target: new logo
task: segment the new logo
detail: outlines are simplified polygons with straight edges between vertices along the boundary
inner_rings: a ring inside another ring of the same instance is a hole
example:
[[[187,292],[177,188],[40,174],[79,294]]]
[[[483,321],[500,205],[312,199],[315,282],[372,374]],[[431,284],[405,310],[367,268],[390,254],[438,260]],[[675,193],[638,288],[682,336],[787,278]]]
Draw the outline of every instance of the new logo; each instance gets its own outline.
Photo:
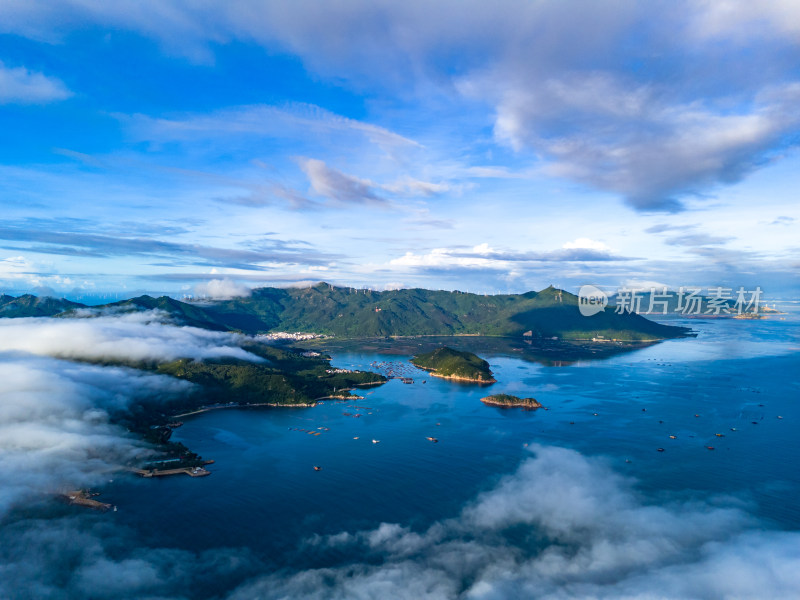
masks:
[[[591,316],[600,312],[608,305],[608,297],[606,293],[593,285],[585,285],[580,288],[578,296],[578,304],[580,312],[584,316]]]

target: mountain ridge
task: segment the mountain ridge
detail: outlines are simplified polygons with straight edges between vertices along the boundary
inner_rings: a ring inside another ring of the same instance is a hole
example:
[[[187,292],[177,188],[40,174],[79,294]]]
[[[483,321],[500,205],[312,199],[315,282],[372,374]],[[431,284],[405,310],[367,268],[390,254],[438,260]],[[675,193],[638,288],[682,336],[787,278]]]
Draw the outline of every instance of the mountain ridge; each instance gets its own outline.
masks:
[[[430,290],[419,288],[379,291],[340,287],[322,282],[306,288],[255,288],[249,296],[217,301],[184,302],[165,296],[154,298],[147,295],[95,307],[89,307],[63,300],[65,309],[51,314],[23,314],[18,309],[13,316],[72,316],[76,308],[88,308],[99,313],[109,310],[130,311],[159,309],[167,313],[179,324],[220,331],[239,331],[250,334],[285,331],[317,333],[350,338],[433,335],[475,335],[580,340],[593,338],[626,341],[652,341],[689,335],[689,329],[659,324],[635,314],[617,313],[611,308],[587,318],[579,313],[577,295],[550,286],[538,292],[532,291],[521,294],[480,295],[457,291]],[[54,312],[60,306],[54,303],[50,308]],[[0,303],[0,316],[5,305]]]

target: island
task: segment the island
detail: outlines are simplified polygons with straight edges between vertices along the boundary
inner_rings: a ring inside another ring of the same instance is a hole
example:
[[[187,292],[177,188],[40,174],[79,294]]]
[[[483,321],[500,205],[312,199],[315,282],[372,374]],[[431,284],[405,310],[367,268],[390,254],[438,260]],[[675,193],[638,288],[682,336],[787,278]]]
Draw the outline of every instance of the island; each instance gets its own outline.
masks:
[[[473,353],[460,351],[444,346],[430,352],[417,355],[411,359],[411,363],[424,370],[431,372],[431,376],[447,379],[475,383],[488,384],[496,382],[487,362]]]
[[[494,394],[480,399],[486,405],[506,408],[519,407],[528,410],[533,410],[543,407],[538,401],[533,398],[521,398],[508,394]]]

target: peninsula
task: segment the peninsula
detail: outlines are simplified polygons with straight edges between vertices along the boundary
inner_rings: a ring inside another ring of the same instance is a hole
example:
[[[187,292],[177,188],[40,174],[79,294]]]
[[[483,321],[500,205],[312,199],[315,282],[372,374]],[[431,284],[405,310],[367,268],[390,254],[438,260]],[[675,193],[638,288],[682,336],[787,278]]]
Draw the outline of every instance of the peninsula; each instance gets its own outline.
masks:
[[[411,363],[424,370],[431,372],[431,376],[447,379],[475,383],[487,384],[496,382],[487,362],[476,355],[469,352],[462,352],[445,346],[430,352],[417,355],[411,359]]]

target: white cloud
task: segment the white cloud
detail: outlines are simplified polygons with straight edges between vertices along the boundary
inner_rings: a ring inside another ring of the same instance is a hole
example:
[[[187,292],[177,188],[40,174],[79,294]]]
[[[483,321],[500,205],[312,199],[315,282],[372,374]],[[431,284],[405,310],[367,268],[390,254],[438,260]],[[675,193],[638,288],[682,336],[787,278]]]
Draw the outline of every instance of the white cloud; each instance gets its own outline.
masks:
[[[385,201],[375,193],[373,183],[367,180],[363,180],[341,172],[328,166],[321,160],[304,158],[299,161],[301,168],[307,176],[314,192],[332,200],[344,203],[381,203]]]
[[[86,360],[170,361],[179,358],[205,359],[229,356],[246,360],[258,361],[263,360],[239,347],[244,337],[238,334],[210,331],[192,327],[177,327],[163,323],[169,317],[157,311],[146,311],[110,316],[97,316],[93,318],[34,318],[0,319],[0,352],[25,352],[37,355]],[[84,314],[98,314],[91,310],[86,310]]]
[[[403,256],[390,260],[389,265],[397,267],[409,267],[419,269],[477,270],[506,271],[508,278],[518,278],[524,274],[520,269],[526,267],[538,270],[543,263],[613,262],[634,260],[632,258],[613,254],[610,248],[603,243],[586,238],[580,238],[572,242],[565,243],[561,249],[549,251],[528,251],[518,252],[496,249],[485,242],[468,249],[454,248],[436,248],[424,254],[419,254],[409,251]]]
[[[660,292],[665,289],[672,289],[672,287],[662,282],[654,280],[638,279],[627,279],[621,282],[620,287],[635,291],[648,292],[652,290],[656,290],[656,292]]]
[[[132,31],[157,39],[168,50],[199,60],[213,61],[213,45],[238,40],[297,55],[312,72],[363,88],[402,90],[405,95],[456,92],[494,106],[496,137],[518,149],[531,150],[543,171],[623,196],[633,207],[643,210],[680,210],[682,198],[738,180],[764,164],[772,150],[785,148],[799,127],[794,98],[771,102],[759,97],[764,88],[787,88],[795,83],[793,45],[800,33],[797,4],[788,0],[749,3],[744,0],[666,4],[623,2],[608,6],[590,2],[569,3],[505,1],[494,7],[481,2],[400,3],[392,2],[313,4],[304,1],[267,3],[245,0],[232,4],[192,6],[170,1],[135,3],[64,2],[58,5],[13,3],[0,7],[0,20],[6,30],[38,39],[53,39],[87,22]],[[245,107],[211,116],[175,121],[144,119],[161,131],[181,135],[200,127],[261,134],[275,128],[275,108]],[[380,127],[328,114],[319,120],[315,107],[306,107],[310,122],[358,130],[377,143],[392,147],[415,143]],[[412,186],[422,193],[436,193],[436,184]],[[752,41],[770,40],[753,52]]]
[[[8,279],[21,279],[30,276],[32,271],[36,271],[34,265],[23,256],[17,256],[15,257],[10,257],[0,260],[0,281]]]
[[[148,375],[133,370],[76,364],[44,357],[35,357],[6,352],[7,342],[0,354],[0,508],[0,516],[23,500],[35,500],[45,494],[68,491],[96,484],[109,476],[118,466],[149,454],[147,447],[118,427],[109,423],[109,413],[122,410],[133,399],[156,395],[164,397],[188,391],[190,384],[162,376]],[[3,341],[9,332],[3,331]]]
[[[452,189],[452,185],[445,183],[435,183],[412,178],[414,177],[405,176],[390,184],[385,184],[380,187],[394,194],[403,194],[413,196],[432,196],[442,194]]]
[[[407,252],[401,257],[390,260],[389,264],[393,266],[412,267],[452,267],[475,268],[492,268],[497,269],[504,268],[503,264],[499,261],[475,256],[457,256],[453,250],[446,248],[436,248],[425,254],[416,254],[412,252]]]
[[[640,85],[612,74],[574,72],[555,76],[544,81],[508,78],[504,83],[500,74],[493,72],[481,87],[504,90],[499,93],[495,136],[517,150],[531,149],[544,158],[543,173],[579,181],[593,187],[623,195],[633,207],[644,210],[677,210],[681,208],[679,197],[738,180],[762,164],[769,151],[789,132],[800,126],[800,120],[794,108],[800,95],[800,85],[793,81],[762,90],[736,111],[726,110],[710,101],[694,100],[687,102],[668,101],[666,92],[653,84]],[[732,104],[730,99],[719,104]]]
[[[249,296],[252,291],[249,287],[239,284],[228,278],[222,279],[214,279],[197,284],[194,289],[194,295],[201,298],[205,298],[215,300],[227,300],[236,297]]]
[[[421,146],[416,142],[390,130],[367,122],[344,117],[312,104],[295,103],[283,106],[261,105],[250,105],[227,108],[205,114],[192,114],[171,119],[153,118],[139,114],[131,116],[117,115],[120,120],[128,126],[130,134],[136,139],[158,142],[180,140],[189,141],[205,137],[233,136],[294,137],[298,132],[323,139],[332,136],[355,136],[364,139],[391,154],[402,148],[413,148]]]
[[[141,399],[168,398],[190,391],[192,384],[165,376],[149,374],[132,369],[75,363],[64,359],[95,361],[164,361],[180,358],[234,357],[255,361],[264,360],[239,348],[245,336],[170,325],[160,322],[165,316],[153,311],[95,318],[36,318],[0,319],[0,516],[24,499],[95,484],[119,466],[148,453],[147,447],[112,422],[112,415],[122,413],[130,403]]]
[[[579,238],[573,241],[565,243],[562,247],[565,249],[589,249],[604,252],[610,251],[610,248],[605,243],[587,238]]]
[[[0,62],[0,104],[39,104],[65,99],[73,95],[60,80],[36,72],[32,72],[24,67],[9,67]]]
[[[536,600],[678,598],[709,600],[717,598],[759,599],[797,596],[800,591],[800,534],[765,531],[733,502],[705,503],[692,499],[652,505],[633,489],[633,482],[612,471],[602,460],[583,457],[572,450],[534,445],[535,458],[524,461],[517,472],[502,479],[495,488],[479,496],[455,518],[439,521],[420,533],[398,524],[384,523],[372,530],[309,539],[310,545],[336,547],[340,556],[346,556],[348,548],[360,556],[369,552],[372,562],[346,562],[343,566],[302,571],[290,576],[271,574],[243,586],[231,595],[231,600],[285,598],[332,599],[387,597],[406,599]]]
[[[699,38],[716,38],[730,36],[747,39],[760,38],[769,38],[779,34],[795,41],[800,41],[800,5],[792,0],[765,0],[756,4],[743,0],[704,0],[695,4],[696,18],[692,24],[690,32]]]
[[[17,256],[0,259],[0,285],[10,288],[24,287],[26,291],[34,290],[41,295],[54,295],[54,290],[49,286],[63,287],[80,285],[80,287],[89,288],[94,285],[88,281],[78,282],[71,277],[45,272],[48,268],[44,265],[30,260],[23,256]]]

